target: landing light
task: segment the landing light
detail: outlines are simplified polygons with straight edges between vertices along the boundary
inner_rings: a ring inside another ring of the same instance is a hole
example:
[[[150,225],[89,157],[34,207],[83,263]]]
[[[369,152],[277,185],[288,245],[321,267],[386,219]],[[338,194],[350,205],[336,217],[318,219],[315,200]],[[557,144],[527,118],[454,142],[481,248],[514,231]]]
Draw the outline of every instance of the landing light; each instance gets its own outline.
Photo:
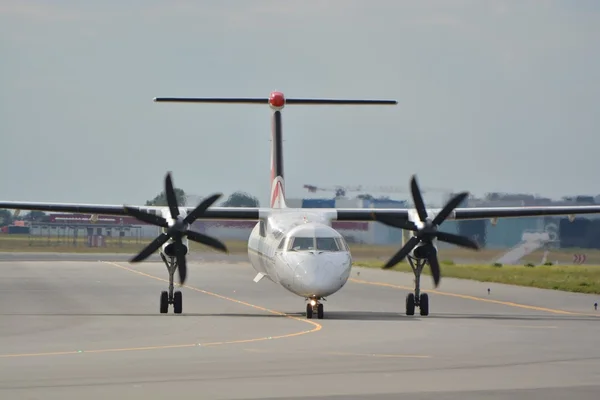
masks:
[[[315,306],[316,305],[316,301],[314,299],[310,301],[311,306]]]

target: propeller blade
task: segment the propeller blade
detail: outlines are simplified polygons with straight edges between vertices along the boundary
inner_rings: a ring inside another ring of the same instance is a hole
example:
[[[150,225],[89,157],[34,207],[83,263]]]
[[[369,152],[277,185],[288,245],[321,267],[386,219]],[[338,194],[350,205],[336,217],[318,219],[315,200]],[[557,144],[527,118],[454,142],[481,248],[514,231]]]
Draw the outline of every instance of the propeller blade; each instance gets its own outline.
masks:
[[[444,207],[436,216],[432,222],[433,225],[440,225],[450,214],[460,203],[468,197],[469,193],[467,192],[462,192],[451,199]]]
[[[168,173],[165,180],[165,194],[167,199],[168,207],[169,207],[172,219],[176,219],[179,215],[179,211],[178,206],[176,195],[170,173]]]
[[[155,239],[149,244],[137,255],[130,260],[130,262],[138,262],[142,261],[147,258],[160,248],[163,244],[167,242],[169,238],[169,235],[163,233]]]
[[[432,249],[431,255],[428,258],[432,275],[434,282],[435,287],[438,287],[440,279],[441,279],[441,271],[439,263],[437,256],[437,251],[436,251]]]
[[[215,194],[205,199],[189,214],[188,214],[184,220],[184,223],[190,225],[201,215],[217,200],[223,195],[219,193],[220,194]]]
[[[123,206],[123,207],[127,214],[132,216],[139,220],[147,223],[165,228],[167,228],[168,224],[166,220],[159,216],[147,213],[139,209],[127,206]]]
[[[425,221],[428,217],[424,201],[422,197],[420,189],[414,174],[411,179],[411,189],[414,205],[417,212],[421,221]]]
[[[435,235],[438,239],[438,240],[442,241],[459,246],[469,248],[476,250],[479,250],[479,246],[478,243],[468,237],[456,235],[451,233],[437,231]]]
[[[374,213],[374,219],[388,226],[413,231],[419,231],[415,224],[411,221],[391,215],[378,215]]]
[[[195,231],[187,230],[186,233],[188,239],[214,248],[220,250],[224,252],[228,252],[226,246],[220,241],[216,239]]]
[[[402,261],[419,242],[419,240],[417,237],[413,236],[383,267],[383,269],[387,269],[392,267]]]
[[[181,285],[183,285],[186,279],[187,275],[187,269],[185,253],[185,248],[182,243],[180,238],[178,238],[175,249],[176,253],[176,260],[177,258],[179,276]]]

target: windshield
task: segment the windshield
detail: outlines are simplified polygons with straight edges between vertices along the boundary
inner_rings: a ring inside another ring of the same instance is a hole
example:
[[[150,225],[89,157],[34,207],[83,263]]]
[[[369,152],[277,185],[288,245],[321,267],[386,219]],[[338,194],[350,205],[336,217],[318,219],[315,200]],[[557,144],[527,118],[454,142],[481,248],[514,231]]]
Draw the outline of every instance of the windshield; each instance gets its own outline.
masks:
[[[314,250],[314,239],[311,237],[296,237],[291,240],[290,241],[291,244],[290,249],[295,251],[308,250]]]
[[[318,250],[331,251],[338,251],[340,250],[334,237],[326,237],[324,238],[316,238],[316,242],[317,248]]]
[[[292,251],[306,251],[310,250],[329,251],[337,252],[338,251],[347,251],[346,247],[342,238],[332,237],[319,237],[315,238],[309,237],[292,237],[289,241],[288,249]]]

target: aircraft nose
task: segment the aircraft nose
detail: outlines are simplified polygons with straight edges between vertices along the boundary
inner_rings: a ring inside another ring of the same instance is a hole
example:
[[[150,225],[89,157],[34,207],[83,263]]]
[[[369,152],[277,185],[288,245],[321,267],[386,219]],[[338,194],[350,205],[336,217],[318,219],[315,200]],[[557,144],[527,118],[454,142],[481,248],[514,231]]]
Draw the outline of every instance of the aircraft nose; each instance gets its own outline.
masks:
[[[343,286],[349,277],[351,264],[350,256],[343,254],[310,252],[306,252],[301,254],[289,254],[286,260],[294,272],[293,286],[297,293],[306,297],[324,297],[333,294]]]

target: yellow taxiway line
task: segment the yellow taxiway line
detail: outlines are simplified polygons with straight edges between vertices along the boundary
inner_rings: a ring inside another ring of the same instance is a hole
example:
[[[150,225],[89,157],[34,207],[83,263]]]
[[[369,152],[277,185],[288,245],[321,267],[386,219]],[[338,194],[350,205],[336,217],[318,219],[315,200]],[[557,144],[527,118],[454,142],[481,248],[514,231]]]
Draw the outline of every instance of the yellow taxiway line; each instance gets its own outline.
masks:
[[[95,353],[123,352],[151,350],[158,350],[180,348],[203,347],[217,346],[231,344],[253,343],[262,341],[289,338],[316,332],[322,329],[322,325],[316,322],[309,320],[289,315],[285,313],[273,310],[218,294],[190,286],[184,285],[185,288],[222,299],[288,318],[312,325],[314,327],[310,330],[305,330],[282,335],[226,341],[201,343],[183,344],[163,345],[139,347],[131,347],[104,349],[80,350],[74,351],[52,352],[25,353],[17,354],[0,354],[0,358],[11,358],[67,355]],[[168,280],[157,277],[113,262],[101,261],[106,264],[143,276],[168,283]]]
[[[579,316],[591,316],[598,317],[598,315],[592,314],[581,313],[549,308],[534,306],[511,302],[490,299],[472,296],[434,290],[428,290],[425,292],[440,295],[459,298],[476,301],[497,304],[512,307],[545,312],[556,314]],[[415,291],[413,287],[391,284],[382,282],[370,281],[354,278],[350,278],[349,280],[356,283],[386,287],[411,291]]]

